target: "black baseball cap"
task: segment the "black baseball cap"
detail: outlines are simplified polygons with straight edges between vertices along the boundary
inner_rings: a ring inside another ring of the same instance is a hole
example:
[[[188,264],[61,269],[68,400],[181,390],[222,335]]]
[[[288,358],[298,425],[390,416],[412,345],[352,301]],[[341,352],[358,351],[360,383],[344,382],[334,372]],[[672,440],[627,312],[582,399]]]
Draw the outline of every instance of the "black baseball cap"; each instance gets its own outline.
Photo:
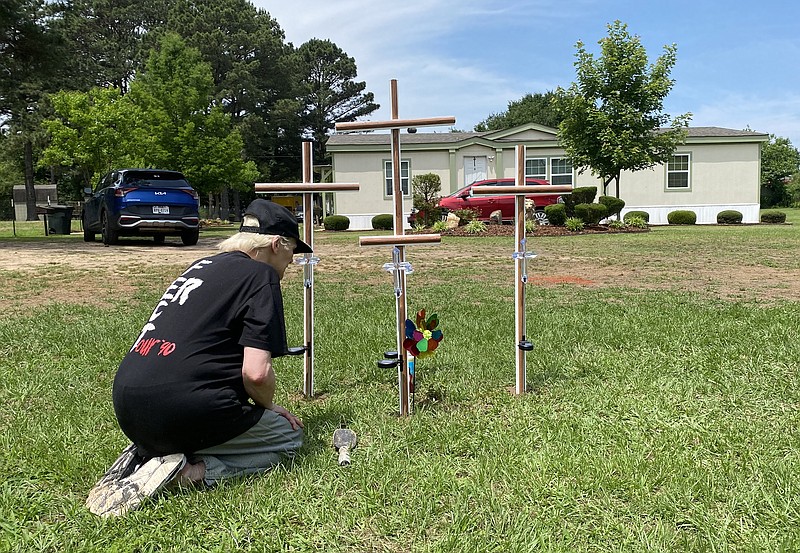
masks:
[[[298,223],[293,214],[283,206],[264,199],[259,198],[252,201],[243,214],[255,217],[259,222],[259,226],[241,226],[239,231],[286,237],[294,239],[297,244],[294,250],[294,254],[303,253],[312,253],[312,248],[300,239]]]

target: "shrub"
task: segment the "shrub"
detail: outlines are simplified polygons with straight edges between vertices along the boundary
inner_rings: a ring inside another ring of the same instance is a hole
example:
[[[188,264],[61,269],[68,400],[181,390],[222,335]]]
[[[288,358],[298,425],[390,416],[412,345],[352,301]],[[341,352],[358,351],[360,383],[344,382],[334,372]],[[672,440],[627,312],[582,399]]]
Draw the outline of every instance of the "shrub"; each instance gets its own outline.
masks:
[[[769,223],[778,224],[785,223],[786,217],[785,212],[774,210],[767,210],[762,212],[760,221],[763,223]]]
[[[525,230],[528,234],[534,231],[538,225],[535,220],[527,219],[525,221]]]
[[[582,220],[576,217],[571,217],[566,219],[565,223],[565,227],[569,230],[575,232],[583,230],[584,224]]]
[[[393,230],[393,214],[380,214],[373,217],[371,221],[372,228],[376,230]]]
[[[545,206],[544,211],[551,225],[559,226],[563,226],[566,220],[566,208],[564,204],[553,204],[551,205]]]
[[[434,222],[432,226],[432,230],[437,233],[439,233],[447,229],[447,224],[445,221],[439,220],[435,222]]]
[[[600,196],[598,200],[600,204],[605,205],[607,209],[607,217],[618,215],[625,206],[624,200],[611,196]]]
[[[688,210],[676,210],[668,213],[667,219],[669,224],[674,225],[694,225],[696,222],[696,216],[695,212]]]
[[[578,187],[573,189],[570,195],[575,201],[575,205],[582,203],[593,203],[597,193],[597,186],[587,186],[585,187]]]
[[[467,224],[471,221],[475,219],[477,215],[478,215],[476,211],[469,209],[460,209],[453,212],[459,219],[459,227]]]
[[[741,212],[734,210],[725,210],[718,213],[716,218],[717,224],[739,224],[742,222],[743,216]]]
[[[597,186],[590,186],[586,187],[580,187],[574,188],[570,194],[566,194],[562,196],[566,210],[567,217],[571,217],[575,215],[575,206],[585,203],[593,203],[596,196],[597,190]]]
[[[630,223],[630,218],[638,218],[643,220],[645,224],[649,222],[649,213],[645,211],[638,211],[634,210],[626,213],[623,218],[624,221]]]
[[[575,216],[581,219],[586,224],[594,225],[607,216],[607,207],[602,204],[588,203],[576,204],[574,209],[575,213]]]
[[[426,203],[423,202],[419,203],[415,202],[414,207],[417,211],[416,217],[416,221],[424,226],[429,226],[442,218],[442,209],[438,207],[438,201]]]
[[[469,234],[478,234],[486,232],[488,227],[484,222],[476,220],[472,220],[466,224],[465,228],[465,232]]]
[[[635,216],[627,217],[627,214],[624,220],[624,224],[626,224],[630,227],[639,228],[647,228],[648,223],[643,217]]]
[[[619,220],[611,220],[608,225],[609,229],[620,230],[627,228],[628,224],[623,221]]]
[[[342,230],[346,230],[349,228],[350,222],[349,218],[345,216],[339,215],[330,215],[323,220],[323,225],[326,231],[327,230],[337,231]]]

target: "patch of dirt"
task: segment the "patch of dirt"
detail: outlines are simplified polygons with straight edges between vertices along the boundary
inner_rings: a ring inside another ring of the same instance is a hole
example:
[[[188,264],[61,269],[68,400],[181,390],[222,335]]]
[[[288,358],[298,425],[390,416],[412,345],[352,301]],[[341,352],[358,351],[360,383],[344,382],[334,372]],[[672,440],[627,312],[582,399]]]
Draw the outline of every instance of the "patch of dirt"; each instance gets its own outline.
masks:
[[[630,289],[683,291],[720,299],[745,301],[800,300],[800,272],[792,254],[785,260],[778,251],[768,259],[773,265],[749,261],[742,251],[734,260],[709,262],[708,252],[686,252],[677,264],[674,254],[651,248],[595,249],[579,246],[567,237],[576,235],[560,227],[543,226],[528,234],[532,248],[539,256],[528,264],[528,285],[538,287],[567,286],[585,288],[620,286]],[[32,306],[58,302],[98,305],[118,305],[142,291],[161,292],[190,262],[215,253],[220,239],[202,236],[195,247],[183,247],[178,240],[159,245],[150,240],[124,239],[119,245],[108,247],[99,242],[87,243],[74,237],[41,241],[0,241],[0,310],[19,312]],[[508,225],[490,225],[490,234],[508,239],[483,240],[459,231],[442,233],[442,243],[407,246],[406,255],[415,268],[409,284],[457,282],[461,280],[513,283],[514,226]],[[359,232],[331,233],[315,232],[315,253],[321,259],[315,270],[321,281],[384,285],[390,294],[391,276],[382,269],[383,264],[391,261],[391,246],[359,247]],[[301,286],[302,270],[296,264],[287,270],[286,286]],[[604,227],[589,227],[580,234],[608,234],[613,232]],[[657,229],[637,229],[636,232],[661,232]],[[563,236],[539,241],[536,237]]]

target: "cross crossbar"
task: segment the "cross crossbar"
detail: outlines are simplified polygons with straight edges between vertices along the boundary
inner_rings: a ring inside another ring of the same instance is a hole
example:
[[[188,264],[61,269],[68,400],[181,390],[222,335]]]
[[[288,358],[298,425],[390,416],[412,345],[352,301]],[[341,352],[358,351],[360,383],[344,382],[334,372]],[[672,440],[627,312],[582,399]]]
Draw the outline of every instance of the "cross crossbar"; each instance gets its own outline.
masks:
[[[453,125],[456,121],[455,117],[449,116],[440,117],[409,119],[394,119],[383,121],[349,122],[336,123],[335,127],[337,131],[358,131],[382,129],[396,129],[432,126]]]
[[[360,246],[394,246],[418,244],[432,244],[441,242],[441,235],[437,234],[418,234],[416,235],[404,235],[382,236],[363,236],[359,238],[359,242]]]
[[[307,193],[323,192],[344,191],[359,191],[359,183],[255,183],[255,188],[256,192],[284,192]]]
[[[557,193],[571,193],[574,188],[570,185],[525,185],[523,186],[510,185],[506,186],[476,186],[471,188],[471,193],[475,195],[509,195],[542,196],[551,195]]]

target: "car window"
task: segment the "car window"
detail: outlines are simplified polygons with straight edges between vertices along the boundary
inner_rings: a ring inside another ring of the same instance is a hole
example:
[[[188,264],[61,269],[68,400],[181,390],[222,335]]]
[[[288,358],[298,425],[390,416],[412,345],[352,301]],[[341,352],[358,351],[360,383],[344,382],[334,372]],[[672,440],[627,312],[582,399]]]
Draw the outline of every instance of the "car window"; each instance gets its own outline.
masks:
[[[185,188],[190,186],[186,179],[182,178],[180,174],[169,172],[164,173],[160,172],[141,172],[137,171],[126,173],[124,179],[126,185],[145,187],[150,186],[162,188]]]
[[[111,174],[106,174],[101,178],[96,186],[95,191],[95,192],[99,192],[101,190],[105,188],[109,185],[110,177],[111,179]]]

